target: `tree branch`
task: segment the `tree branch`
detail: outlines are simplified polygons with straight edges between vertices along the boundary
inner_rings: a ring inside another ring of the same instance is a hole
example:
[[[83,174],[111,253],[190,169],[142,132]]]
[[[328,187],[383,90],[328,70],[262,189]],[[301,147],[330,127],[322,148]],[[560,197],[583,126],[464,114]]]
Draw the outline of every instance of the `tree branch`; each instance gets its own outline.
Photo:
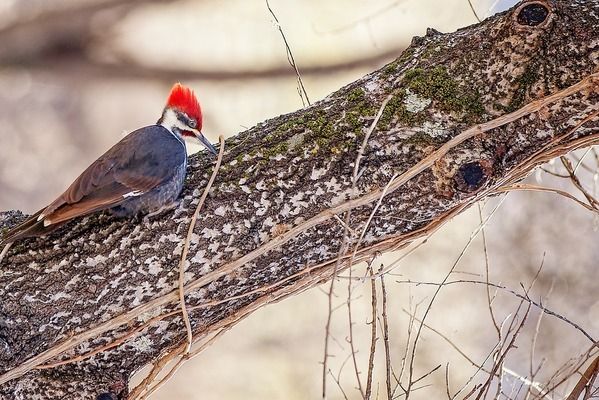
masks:
[[[337,91],[311,107],[264,122],[227,140],[220,171],[202,208],[189,243],[190,262],[185,273],[185,297],[194,340],[200,347],[257,309],[330,279],[338,259],[340,269],[369,258],[374,253],[402,248],[414,240],[434,233],[442,224],[482,198],[493,195],[522,178],[541,163],[574,149],[599,143],[598,60],[596,47],[598,2],[545,2],[550,14],[544,22],[530,27],[518,17],[519,8],[496,16],[469,28],[445,35],[432,31],[415,41],[396,61]],[[114,398],[126,398],[130,376],[148,363],[159,364],[188,345],[178,294],[178,265],[192,215],[212,171],[212,160],[202,154],[192,157],[180,206],[172,213],[147,222],[139,218],[117,219],[103,213],[74,221],[47,237],[18,242],[9,250],[0,267],[0,397],[8,399],[36,399],[40,398],[87,399],[109,392]],[[354,180],[355,159],[379,108],[388,100],[360,158],[360,168]],[[0,231],[23,219],[21,212],[0,212]],[[351,210],[346,230],[336,218]],[[142,387],[134,390],[135,395],[154,389]],[[338,255],[345,236],[347,252]]]

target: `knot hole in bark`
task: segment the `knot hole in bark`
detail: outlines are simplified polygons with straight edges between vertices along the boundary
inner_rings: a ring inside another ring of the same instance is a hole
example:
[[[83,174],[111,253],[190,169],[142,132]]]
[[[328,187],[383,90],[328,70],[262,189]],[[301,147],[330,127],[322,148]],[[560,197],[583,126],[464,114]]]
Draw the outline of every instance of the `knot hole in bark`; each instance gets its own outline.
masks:
[[[519,25],[526,26],[534,27],[539,25],[546,21],[549,15],[550,11],[545,4],[538,2],[533,2],[535,3],[523,4],[520,9],[516,11],[516,20]]]
[[[488,180],[491,168],[486,162],[475,161],[466,163],[460,166],[453,179],[456,189],[462,192],[469,193],[476,191]]]

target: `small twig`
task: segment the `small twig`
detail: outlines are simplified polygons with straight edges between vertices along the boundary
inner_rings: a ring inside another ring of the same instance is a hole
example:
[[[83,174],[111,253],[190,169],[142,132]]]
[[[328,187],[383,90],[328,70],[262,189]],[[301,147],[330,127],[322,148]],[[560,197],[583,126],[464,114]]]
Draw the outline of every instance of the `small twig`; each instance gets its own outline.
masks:
[[[593,149],[593,147],[589,147],[582,156],[577,162],[573,170],[573,174],[577,175],[576,174],[578,170],[581,165],[588,171],[592,173],[594,172],[590,167],[586,167],[583,162],[586,157]]]
[[[354,186],[358,179],[358,174],[360,163],[367,145],[370,137],[376,128],[381,117],[388,103],[393,97],[393,95],[388,95],[384,100],[381,105],[375,117],[362,141],[362,143],[358,151],[355,163],[354,162],[353,178]]]
[[[582,375],[580,379],[567,398],[567,400],[575,400],[579,399],[580,395],[585,391],[587,395],[585,395],[584,400],[589,399],[591,391],[590,390],[594,382],[599,374],[599,357],[597,357],[588,367]]]
[[[377,298],[376,279],[371,279],[371,313],[372,318],[371,325],[371,342],[369,358],[368,365],[367,380],[365,398],[367,399],[371,399],[372,388],[372,384],[374,365],[374,360],[376,351],[377,331],[377,314],[378,316],[377,306],[378,300]],[[372,278],[373,274],[373,270],[371,265],[368,266],[368,271],[371,277]]]
[[[384,275],[380,275],[381,286],[382,308],[381,316],[382,320],[383,339],[385,351],[386,386],[387,392],[387,398],[392,400],[393,396],[392,393],[391,378],[392,366],[390,352],[389,331],[387,311],[387,295],[386,288],[384,280]],[[383,267],[381,264],[381,270]]]
[[[354,232],[349,225],[351,210],[347,210],[345,214],[345,221],[341,221],[337,214],[333,214],[342,224],[344,228],[343,238],[334,267],[333,276],[329,287],[328,296],[328,312],[325,330],[325,338],[322,377],[322,399],[326,398],[326,386],[328,351],[328,341],[332,316],[332,299],[335,281],[341,260],[341,257],[347,252],[348,232]],[[387,104],[393,96],[388,96],[381,105],[363,140],[355,160],[352,178],[352,185],[350,195],[353,199],[357,183],[360,163],[362,158],[370,136],[374,131],[378,123]],[[347,302],[349,325],[349,335],[351,351],[359,389],[363,397],[364,397],[355,356],[355,350],[353,344],[353,330],[351,312],[351,279],[348,286],[348,298]],[[354,260],[356,249],[346,264],[350,265],[350,269],[349,273],[351,277],[351,266]],[[379,202],[382,200],[383,193]]]
[[[265,0],[268,9],[270,13],[274,19],[277,27],[280,33],[285,45],[287,57],[289,63],[294,70],[298,81],[298,92],[302,101],[305,108],[304,97],[308,105],[312,105],[310,101],[298,68],[296,63],[292,52],[278,19],[276,15],[270,6],[269,1]]]
[[[185,302],[185,291],[184,287],[185,283],[185,278],[186,260],[189,250],[191,239],[197,220],[206,198],[220,168],[224,151],[224,136],[219,134],[219,140],[220,146],[217,160],[211,176],[200,199],[197,207],[191,219],[183,249],[179,265],[179,299],[181,307],[182,315],[187,331],[187,345],[184,353],[189,353],[193,342],[193,333],[190,320]]]
[[[233,326],[237,323],[235,321],[228,326],[225,326],[217,332],[204,343],[197,349],[190,353],[186,353],[182,354],[175,364],[164,377],[163,377],[156,383],[150,387],[144,388],[145,392],[141,395],[140,399],[145,399],[147,398],[165,384],[179,369],[184,363],[190,360],[204,350],[209,346],[218,338],[226,332]],[[132,397],[131,400],[135,400]]]
[[[496,375],[499,368],[502,368],[505,358],[511,349],[515,348],[515,342],[521,331],[526,321],[530,311],[531,304],[529,303],[526,311],[524,316],[516,329],[512,335],[512,337],[505,350],[499,354],[499,356],[495,363],[487,380],[483,385],[476,399],[483,399],[485,395],[490,387],[492,381]],[[507,332],[511,332],[523,302],[522,300],[516,312],[513,317]]]
[[[585,197],[591,206],[595,208],[599,206],[599,200],[595,199],[583,186],[578,177],[574,172],[574,169],[569,159],[564,156],[563,155],[560,159],[563,165],[570,176],[570,179],[574,185]]]
[[[144,400],[148,397],[166,382],[180,367],[185,361],[187,354],[187,345],[181,346],[175,351],[162,358],[153,368],[150,374],[143,380],[143,386],[138,386],[142,389],[139,395],[134,397],[132,393],[129,397],[133,400],[138,398]],[[155,380],[159,373],[165,368],[167,364],[177,356],[181,356],[180,357],[175,364],[163,378],[153,385],[151,385],[152,381]]]
[[[354,347],[352,314],[351,301],[352,286],[351,273],[352,275],[351,265],[353,265],[356,254],[371,221],[374,215],[380,206],[390,184],[397,175],[394,175],[389,182],[383,191],[376,205],[373,209],[355,245],[351,256],[348,262],[350,266],[349,274],[350,278],[348,282],[348,299],[347,303],[349,330],[349,343],[359,391],[364,399],[368,398],[364,392],[362,386],[356,356],[356,351]],[[374,131],[388,103],[391,99],[393,95],[388,95],[381,105],[374,119],[364,137],[361,145],[358,151],[354,165],[352,180],[351,197],[355,197],[355,191],[359,177],[360,164],[362,159],[370,137]],[[350,211],[346,214],[347,225],[349,225]]]
[[[341,219],[338,215],[334,215],[335,220],[340,223],[340,225],[350,233],[352,237],[356,234],[354,230],[346,224],[346,222]]]
[[[539,314],[535,328],[533,338],[532,338],[530,355],[529,366],[530,379],[531,385],[526,382],[523,383],[528,384],[527,394],[525,400],[528,400],[530,397],[532,388],[537,388],[531,383],[535,383],[534,379],[540,369],[540,366],[535,372],[534,365],[535,351],[541,324],[543,316],[545,315],[544,309],[548,299],[554,287],[554,283],[552,283],[550,288],[546,296],[545,295],[545,300],[541,300],[541,304],[543,305],[543,308]]]
[[[142,382],[138,387],[141,389],[138,394],[143,400],[165,383],[180,367],[187,359],[193,343],[193,333],[190,320],[185,302],[184,277],[186,260],[189,249],[190,242],[197,219],[210,189],[220,168],[221,163],[224,150],[224,136],[220,134],[219,139],[220,147],[218,157],[213,172],[203,193],[196,209],[192,217],[187,236],[185,241],[179,266],[179,299],[181,307],[182,318],[185,324],[187,335],[187,341],[175,350],[167,354],[158,361],[148,376]],[[171,360],[178,356],[180,357],[176,363],[164,377],[150,388],[151,383]]]
[[[590,205],[581,201],[571,194],[563,190],[530,184],[514,184],[502,186],[494,190],[494,191],[498,193],[502,192],[519,191],[532,191],[552,193],[562,196],[575,202],[589,211],[596,213],[599,213],[599,208],[595,207],[597,206]]]
[[[492,305],[492,300],[490,292],[490,286],[486,286],[486,293],[489,313],[494,327],[497,333],[499,340],[501,335],[497,321],[495,317]],[[489,282],[489,261],[486,234],[484,227],[481,230],[482,239],[483,243],[483,250],[485,258],[485,278],[486,282]],[[477,203],[478,207],[479,217],[480,224],[483,224],[483,211],[480,203]]]
[[[467,0],[470,7],[475,17],[478,22],[481,22],[481,20],[476,11],[474,6],[472,2],[472,0]]]
[[[506,197],[504,196],[502,199],[486,218],[471,235],[468,241],[440,284],[435,291],[424,313],[416,334],[410,358],[409,368],[410,374],[410,380],[408,384],[408,393],[406,397],[408,396],[410,389],[413,383],[411,378],[412,376],[414,361],[418,343],[424,322],[426,319],[441,289],[448,280],[453,272],[480,231],[488,222],[503,203]]]
[[[489,372],[484,370],[482,365],[480,365],[473,360],[467,355],[449,338],[441,332],[428,324],[419,319],[414,315],[407,310],[402,307],[402,311],[411,318],[412,318],[417,322],[423,325],[423,326],[439,336],[443,339],[453,348],[464,358],[468,361],[475,367],[481,369],[485,372]]]
[[[0,253],[0,263],[1,263],[5,256],[8,252],[10,249],[12,245],[12,241],[11,243],[6,244],[3,249]]]
[[[554,171],[550,171],[550,170],[542,166],[540,166],[539,169],[548,174],[558,178],[568,179],[570,175],[560,174]]]
[[[448,281],[442,284],[445,285],[462,284],[466,283],[471,284],[479,284],[488,285],[511,294],[516,297],[529,303],[545,313],[545,314],[550,315],[559,319],[571,326],[583,334],[593,345],[599,349],[599,342],[597,341],[579,325],[569,319],[537,302],[505,286],[498,284],[483,281],[469,280],[457,280],[455,281]],[[429,285],[438,286],[442,283],[418,281],[396,281],[396,283],[405,284]]]
[[[337,386],[341,392],[345,400],[349,400],[340,382],[340,378],[339,377],[335,377],[330,369],[326,372],[329,374],[330,374],[333,379],[337,385]]]

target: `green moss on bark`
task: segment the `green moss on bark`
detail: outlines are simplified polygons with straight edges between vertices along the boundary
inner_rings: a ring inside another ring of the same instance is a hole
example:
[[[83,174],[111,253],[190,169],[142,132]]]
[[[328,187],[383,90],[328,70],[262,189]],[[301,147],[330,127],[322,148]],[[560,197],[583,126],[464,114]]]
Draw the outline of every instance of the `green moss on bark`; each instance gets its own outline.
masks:
[[[415,68],[406,72],[404,76],[403,85],[408,88],[414,93],[419,95],[436,101],[438,107],[442,110],[460,114],[465,121],[472,122],[479,120],[484,113],[485,109],[478,93],[472,93],[467,89],[460,86],[456,80],[452,78],[446,68],[442,66],[437,66],[429,70],[421,68]]]

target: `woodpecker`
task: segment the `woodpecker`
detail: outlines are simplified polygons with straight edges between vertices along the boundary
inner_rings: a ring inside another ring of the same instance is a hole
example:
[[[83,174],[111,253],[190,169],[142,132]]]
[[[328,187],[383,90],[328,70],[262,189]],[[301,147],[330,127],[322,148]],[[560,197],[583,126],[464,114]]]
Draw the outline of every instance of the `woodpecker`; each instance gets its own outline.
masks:
[[[0,242],[0,246],[23,238],[41,236],[50,232],[71,219],[103,210],[107,210],[120,217],[133,215],[140,212],[154,213],[173,205],[182,190],[186,173],[187,157],[185,138],[196,138],[211,153],[216,155],[216,150],[201,132],[203,119],[200,105],[193,91],[177,82],[172,88],[165,107],[157,123],[131,132],[88,167],[70,186],[67,190],[49,205],[31,216],[22,223],[8,231]]]

